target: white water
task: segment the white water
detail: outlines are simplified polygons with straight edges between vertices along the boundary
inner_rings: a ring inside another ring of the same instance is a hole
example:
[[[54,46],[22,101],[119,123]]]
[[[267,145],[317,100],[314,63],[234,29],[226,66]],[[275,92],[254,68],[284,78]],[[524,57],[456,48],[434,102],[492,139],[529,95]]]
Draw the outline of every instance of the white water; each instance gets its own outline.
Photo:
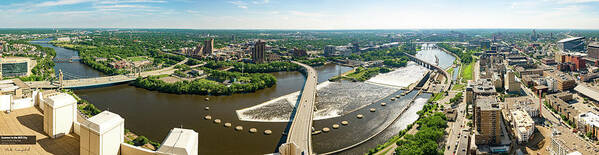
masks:
[[[378,84],[397,87],[404,88],[408,87],[411,84],[417,82],[422,79],[428,70],[428,69],[410,61],[407,65],[406,67],[403,67],[395,70],[388,73],[380,74],[366,81],[368,83]]]
[[[387,73],[378,75],[365,82],[331,82],[327,81],[319,84],[317,87],[319,97],[314,119],[319,120],[342,116],[343,114],[373,102],[396,91],[400,88],[407,87],[411,84],[417,82],[424,77],[428,69],[418,65],[410,61],[406,67],[399,68]],[[299,91],[291,93],[257,105],[236,111],[238,118],[243,121],[278,122],[288,122],[299,95]]]

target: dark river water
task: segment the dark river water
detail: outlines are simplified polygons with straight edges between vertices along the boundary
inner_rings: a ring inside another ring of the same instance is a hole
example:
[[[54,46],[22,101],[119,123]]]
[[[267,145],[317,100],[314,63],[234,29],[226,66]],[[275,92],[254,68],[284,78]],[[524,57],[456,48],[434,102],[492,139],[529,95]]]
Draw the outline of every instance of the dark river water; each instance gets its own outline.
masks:
[[[53,48],[56,52],[56,57],[54,58],[55,62],[55,73],[57,77],[60,70],[62,70],[65,80],[73,79],[88,78],[94,77],[105,76],[104,74],[96,70],[95,70],[88,66],[77,61],[70,62],[66,62],[58,61],[56,60],[64,60],[79,57],[78,52],[71,50],[59,47],[54,46],[48,42],[54,39],[52,38],[48,38],[40,40],[32,41],[30,43],[36,44],[45,47],[49,47]]]
[[[182,95],[160,93],[134,87],[124,84],[106,87],[80,90],[74,92],[102,110],[108,110],[118,114],[125,118],[125,127],[138,134],[143,135],[154,141],[161,142],[172,128],[179,127],[193,129],[199,133],[199,154],[264,154],[276,152],[278,147],[285,138],[283,134],[288,123],[239,121],[235,110],[250,107],[296,91],[303,87],[305,78],[300,72],[281,72],[272,74],[277,77],[277,83],[274,87],[265,89],[252,93],[220,96]],[[315,121],[314,128],[318,130],[324,127],[332,128],[331,132],[312,135],[314,152],[323,153],[337,150],[351,145],[372,137],[369,141],[337,154],[362,154],[384,142],[418,118],[416,111],[420,110],[428,98],[430,98],[430,94],[422,94],[417,96],[414,91],[393,102],[389,99],[399,94],[403,91],[398,91],[372,104],[342,116]],[[60,70],[74,77],[95,77],[104,75],[80,63],[58,63],[55,69]],[[319,82],[323,82],[336,75],[352,69],[334,64],[328,64],[314,68],[318,71]],[[66,58],[77,56],[77,52],[47,44],[47,40],[31,42],[47,47],[53,47],[57,53],[57,57]],[[228,121],[234,126],[243,126],[244,131],[236,131],[232,128],[227,128],[222,125]],[[439,58],[443,63],[452,62],[452,57],[445,57],[442,52],[430,52],[437,53]],[[333,124],[340,124],[341,121],[347,121],[351,123],[338,129],[332,129]],[[266,129],[274,131],[272,135],[265,135],[261,133]],[[415,103],[403,113],[399,113],[406,109],[415,96]],[[258,128],[258,133],[248,133],[249,128]],[[212,120],[203,120],[205,115],[212,115]],[[364,119],[357,119],[356,114],[364,114]],[[223,120],[221,124],[211,122],[215,119]],[[376,108],[377,112],[369,112],[369,108]],[[380,106],[380,102],[386,102],[387,106]],[[430,56],[430,54],[421,54],[421,56]],[[376,133],[381,132],[377,136],[371,137]],[[211,107],[205,111],[204,107]],[[209,97],[209,101],[204,100]]]

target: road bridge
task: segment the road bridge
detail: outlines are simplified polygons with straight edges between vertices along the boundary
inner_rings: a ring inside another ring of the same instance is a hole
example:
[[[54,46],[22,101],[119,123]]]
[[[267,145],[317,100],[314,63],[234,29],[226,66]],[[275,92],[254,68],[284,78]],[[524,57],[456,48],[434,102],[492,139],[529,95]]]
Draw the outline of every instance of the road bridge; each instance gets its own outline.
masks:
[[[313,120],[313,115],[316,96],[316,87],[318,83],[317,77],[318,78],[316,70],[308,65],[293,61],[292,62],[301,66],[305,68],[306,80],[303,88],[301,92],[300,102],[295,106],[295,111],[293,115],[292,123],[288,133],[286,143],[279,147],[279,153],[282,155],[309,155],[313,154],[311,142],[311,132]]]
[[[446,81],[451,81],[451,75],[448,73],[442,68],[436,65],[423,60],[412,55],[405,53],[410,59],[418,64],[423,66],[429,69],[437,70],[439,72],[444,76],[445,76]],[[449,88],[451,84],[451,83],[443,89],[445,90],[443,91],[447,91]]]
[[[60,80],[63,82],[41,81],[25,82],[28,86],[32,88],[49,89],[59,88],[76,89],[94,87],[104,86],[111,85],[128,82],[132,81],[139,77],[146,77],[156,75],[168,74],[172,74],[176,71],[175,66],[186,63],[188,61],[188,57],[186,59],[176,64],[169,67],[158,70],[142,72],[135,75],[131,74],[127,75],[117,75],[101,77],[85,78],[74,79],[68,80]],[[191,67],[196,67],[204,64],[202,64],[193,66]]]

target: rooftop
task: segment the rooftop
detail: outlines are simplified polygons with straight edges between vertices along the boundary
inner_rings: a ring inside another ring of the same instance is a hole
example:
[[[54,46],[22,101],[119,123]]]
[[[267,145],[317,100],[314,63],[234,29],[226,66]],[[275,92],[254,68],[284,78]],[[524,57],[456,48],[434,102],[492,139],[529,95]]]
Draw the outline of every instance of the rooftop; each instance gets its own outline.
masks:
[[[479,106],[481,110],[500,110],[499,104],[497,102],[494,97],[477,97],[476,101],[476,105],[478,108]]]
[[[585,38],[583,37],[571,37],[573,38],[569,38],[563,39],[559,41],[558,42],[558,43],[562,43],[576,40],[583,39]]]
[[[485,94],[492,93],[496,93],[496,91],[491,79],[481,79],[474,82],[470,81],[468,84],[473,90],[474,93],[481,93]]]
[[[586,112],[588,113],[583,113],[579,115],[580,119],[581,120],[585,122],[585,124],[591,125],[597,127],[599,127],[599,115],[596,114],[591,112]]]
[[[8,114],[0,111],[0,134],[5,135],[27,135],[36,136],[36,144],[32,145],[0,145],[0,154],[14,154],[18,153],[23,154],[68,154],[79,155],[79,136],[74,134],[70,134],[54,139],[48,137],[43,130],[43,116],[40,110],[34,107],[30,108],[15,110]],[[26,150],[26,152],[12,152],[8,150]]]

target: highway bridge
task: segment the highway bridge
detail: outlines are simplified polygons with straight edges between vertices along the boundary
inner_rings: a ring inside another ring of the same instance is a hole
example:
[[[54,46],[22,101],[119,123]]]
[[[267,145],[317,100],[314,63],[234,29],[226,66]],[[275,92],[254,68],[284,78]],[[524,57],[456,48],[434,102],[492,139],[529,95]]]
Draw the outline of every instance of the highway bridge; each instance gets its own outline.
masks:
[[[423,60],[416,57],[412,55],[406,53],[404,54],[410,58],[410,59],[418,64],[423,66],[429,69],[437,70],[439,72],[444,76],[445,76],[446,81],[451,81],[451,75],[448,73],[442,68],[436,65]],[[450,85],[450,84],[444,88],[444,91],[446,91],[449,89]]]
[[[301,66],[305,68],[306,80],[303,88],[301,92],[300,102],[295,106],[295,110],[293,114],[292,124],[288,132],[287,137],[286,143],[282,144],[279,148],[279,153],[282,155],[309,155],[313,154],[312,148],[311,137],[311,133],[313,118],[313,114],[316,96],[316,87],[318,83],[317,77],[318,78],[316,70],[308,65],[293,61],[292,62]]]
[[[128,75],[118,75],[101,77],[87,78],[83,78],[67,80],[61,80],[62,82],[41,81],[25,82],[28,86],[32,88],[49,89],[59,88],[76,89],[94,87],[104,86],[117,84],[132,81],[139,77],[146,77],[154,75],[173,74],[177,69],[173,68],[177,65],[186,63],[189,59],[187,57],[186,59],[176,64],[169,67],[158,70],[142,72],[135,75],[130,74]],[[190,67],[198,67],[204,64],[192,66]]]

